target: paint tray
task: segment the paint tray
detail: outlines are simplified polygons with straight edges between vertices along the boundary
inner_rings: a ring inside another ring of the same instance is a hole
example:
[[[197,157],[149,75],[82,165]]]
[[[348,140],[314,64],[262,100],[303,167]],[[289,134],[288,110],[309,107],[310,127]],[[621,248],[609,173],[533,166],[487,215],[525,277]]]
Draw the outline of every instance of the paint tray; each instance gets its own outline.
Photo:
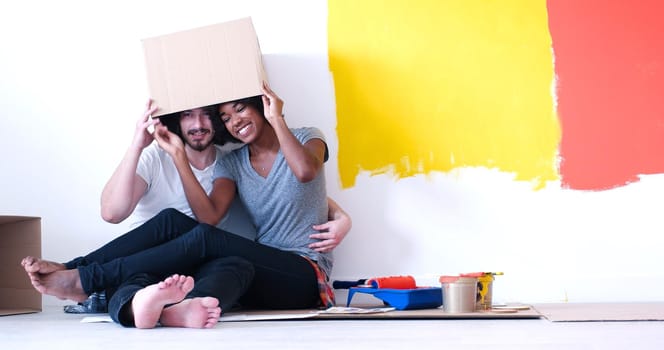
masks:
[[[420,287],[412,289],[396,289],[361,287],[351,287],[348,292],[347,307],[350,305],[352,297],[356,293],[363,293],[370,294],[381,300],[386,304],[398,310],[436,308],[442,306],[442,291],[441,287]]]

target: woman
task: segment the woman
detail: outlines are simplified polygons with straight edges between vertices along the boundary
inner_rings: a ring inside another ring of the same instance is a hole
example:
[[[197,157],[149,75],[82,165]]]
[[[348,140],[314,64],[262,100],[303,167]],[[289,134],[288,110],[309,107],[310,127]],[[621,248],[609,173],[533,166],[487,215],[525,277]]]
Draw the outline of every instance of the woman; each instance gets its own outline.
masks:
[[[326,281],[331,272],[333,261],[331,252],[311,250],[313,229],[312,224],[327,219],[328,208],[323,164],[328,154],[322,133],[314,128],[289,129],[283,115],[283,101],[265,84],[262,96],[224,103],[219,106],[220,117],[230,135],[246,145],[225,157],[215,170],[213,189],[209,196],[204,192],[191,173],[186,171],[188,167],[180,140],[162,128],[158,131],[156,137],[161,146],[172,156],[181,174],[189,201],[201,222],[214,223],[224,216],[234,196],[237,192],[257,227],[257,240],[258,244],[229,251],[221,256],[236,255],[253,263],[255,268],[254,281],[240,301],[245,306],[272,308],[306,308],[318,305],[329,306],[333,304],[333,295]]]

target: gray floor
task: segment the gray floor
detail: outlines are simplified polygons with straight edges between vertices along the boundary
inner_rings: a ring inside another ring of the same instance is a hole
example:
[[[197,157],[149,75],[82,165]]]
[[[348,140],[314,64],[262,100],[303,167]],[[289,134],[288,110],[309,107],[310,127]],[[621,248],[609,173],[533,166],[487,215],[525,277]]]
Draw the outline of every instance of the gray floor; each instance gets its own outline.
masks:
[[[112,323],[81,323],[83,316],[62,313],[62,306],[46,306],[41,313],[0,317],[0,349],[104,349],[123,350],[152,348],[157,349],[254,349],[266,348],[281,349],[400,349],[604,349],[664,349],[664,322],[643,321],[639,322],[551,322],[544,319],[524,320],[311,320],[285,321],[224,322],[209,330],[158,328],[150,330],[127,329]]]

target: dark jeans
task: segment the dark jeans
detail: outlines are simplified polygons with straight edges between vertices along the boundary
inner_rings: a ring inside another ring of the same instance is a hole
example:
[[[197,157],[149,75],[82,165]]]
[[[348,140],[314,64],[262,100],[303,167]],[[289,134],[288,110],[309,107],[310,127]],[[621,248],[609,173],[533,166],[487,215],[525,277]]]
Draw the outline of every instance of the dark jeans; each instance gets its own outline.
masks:
[[[64,264],[68,270],[94,263],[106,263],[116,258],[134,254],[153,247],[171,240],[183,234],[197,226],[198,222],[190,217],[181,213],[174,209],[165,209],[142,225],[128,232],[85,256],[76,258]],[[94,292],[85,290],[89,293]]]
[[[78,258],[66,264],[68,268],[78,268],[82,286],[86,294],[119,286],[133,276],[142,273],[154,276],[165,276],[175,273],[186,274],[197,267],[214,259],[234,256],[243,258],[254,265],[254,277],[247,291],[240,299],[240,304],[245,307],[282,309],[314,307],[318,305],[319,295],[316,273],[308,261],[297,254],[266,246],[239,236],[220,230],[213,226],[199,223],[176,210],[167,209],[142,225],[84,257]]]
[[[186,274],[194,277],[195,283],[193,290],[184,299],[209,296],[218,298],[222,312],[232,310],[240,296],[247,290],[253,278],[254,272],[253,265],[244,259],[237,257],[229,257],[212,260],[199,267],[193,272]],[[120,286],[110,299],[108,306],[110,316],[116,322],[126,327],[135,327],[131,303],[137,291],[163,280],[165,276],[159,276],[142,273],[131,277]]]

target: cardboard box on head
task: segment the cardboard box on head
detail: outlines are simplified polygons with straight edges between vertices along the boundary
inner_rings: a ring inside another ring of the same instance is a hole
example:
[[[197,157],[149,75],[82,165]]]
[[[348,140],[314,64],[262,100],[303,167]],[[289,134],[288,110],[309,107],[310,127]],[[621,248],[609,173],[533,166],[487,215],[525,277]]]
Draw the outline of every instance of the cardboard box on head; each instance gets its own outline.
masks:
[[[156,117],[173,113],[262,94],[261,87],[266,78],[259,45],[251,19],[248,17],[236,20],[146,39],[142,41],[144,49],[149,92],[153,100],[160,109],[152,117]]]

